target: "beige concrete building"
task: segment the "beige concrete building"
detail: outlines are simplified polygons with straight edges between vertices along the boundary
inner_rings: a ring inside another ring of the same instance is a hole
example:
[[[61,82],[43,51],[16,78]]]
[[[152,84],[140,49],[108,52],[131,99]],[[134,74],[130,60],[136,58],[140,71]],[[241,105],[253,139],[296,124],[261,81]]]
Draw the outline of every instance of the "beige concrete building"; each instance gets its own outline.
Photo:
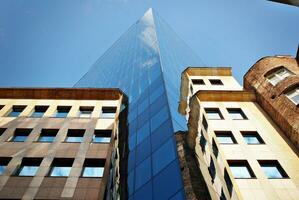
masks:
[[[299,199],[299,164],[298,151],[284,133],[259,104],[255,92],[243,89],[232,76],[230,68],[202,68],[188,68],[182,73],[181,92],[179,112],[185,115],[188,121],[188,132],[176,135],[178,153],[182,171],[185,191],[187,199]],[[198,189],[199,186],[207,189],[208,193]]]
[[[10,89],[0,89],[0,129],[1,133],[0,140],[0,199],[100,199],[113,197],[117,198],[121,192],[120,183],[120,168],[119,161],[123,157],[119,153],[119,148],[123,148],[119,142],[121,138],[119,127],[124,123],[119,119],[121,105],[125,103],[126,99],[122,92],[116,89]]]

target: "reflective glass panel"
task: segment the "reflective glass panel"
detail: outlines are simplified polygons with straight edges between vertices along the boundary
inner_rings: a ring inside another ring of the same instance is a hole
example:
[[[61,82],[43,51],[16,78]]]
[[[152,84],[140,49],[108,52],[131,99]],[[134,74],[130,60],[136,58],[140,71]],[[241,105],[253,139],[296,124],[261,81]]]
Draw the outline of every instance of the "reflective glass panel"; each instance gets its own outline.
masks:
[[[22,166],[20,171],[18,175],[19,176],[35,176],[36,173],[39,167],[37,166]]]
[[[0,165],[0,174],[1,176],[4,172],[6,168],[6,165]]]
[[[74,142],[74,143],[78,142],[78,143],[83,141],[83,137],[68,136],[67,137],[65,141],[68,142]]]
[[[103,176],[104,168],[105,167],[84,167],[82,176],[85,177],[101,177]]]
[[[65,167],[55,166],[57,167],[53,167],[51,172],[50,175],[50,176],[57,177],[65,177],[69,176],[70,172],[72,167]]]
[[[11,141],[16,142],[24,142],[27,138],[27,136],[23,136],[19,135],[20,136],[16,135],[18,136],[13,136],[13,139],[12,137]]]
[[[55,138],[55,136],[40,136],[38,140],[40,142],[53,142]]]

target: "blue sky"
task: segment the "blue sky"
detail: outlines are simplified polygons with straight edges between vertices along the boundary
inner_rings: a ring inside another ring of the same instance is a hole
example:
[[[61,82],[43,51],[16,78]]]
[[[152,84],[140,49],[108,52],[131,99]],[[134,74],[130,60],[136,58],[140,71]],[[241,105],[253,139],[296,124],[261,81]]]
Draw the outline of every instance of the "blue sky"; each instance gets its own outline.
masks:
[[[141,17],[148,8],[152,7],[176,32],[195,52],[204,62],[206,66],[229,66],[233,68],[234,75],[241,84],[244,73],[261,57],[269,55],[295,55],[299,41],[299,8],[291,6],[260,0],[229,0],[223,1],[213,0],[88,0],[6,0],[0,0],[0,62],[1,72],[0,87],[72,87],[104,52],[137,20]]]

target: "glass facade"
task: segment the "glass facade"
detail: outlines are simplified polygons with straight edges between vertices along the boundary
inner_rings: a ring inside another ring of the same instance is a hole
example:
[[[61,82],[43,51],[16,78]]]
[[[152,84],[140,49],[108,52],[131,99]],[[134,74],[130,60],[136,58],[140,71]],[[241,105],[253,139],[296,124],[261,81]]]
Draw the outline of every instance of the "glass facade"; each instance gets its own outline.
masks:
[[[128,185],[129,199],[139,199],[140,195],[147,193],[142,196],[151,199],[184,199],[182,180],[176,150],[174,135],[176,131],[187,129],[185,119],[177,111],[179,97],[180,81],[181,73],[187,66],[198,65],[202,65],[202,62],[194,55],[190,49],[158,15],[150,10],[139,20],[101,57],[96,62],[88,72],[76,83],[74,87],[95,87],[99,88],[103,87],[120,88],[128,96],[129,102],[128,126],[129,132]]]

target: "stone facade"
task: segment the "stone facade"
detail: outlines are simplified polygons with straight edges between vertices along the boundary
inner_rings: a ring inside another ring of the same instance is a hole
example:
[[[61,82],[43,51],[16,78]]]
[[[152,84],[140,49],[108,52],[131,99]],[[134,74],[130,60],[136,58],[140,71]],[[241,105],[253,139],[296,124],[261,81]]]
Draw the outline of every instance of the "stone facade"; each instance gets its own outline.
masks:
[[[294,104],[285,94],[295,87],[299,87],[299,67],[298,62],[295,58],[287,56],[276,56],[274,57],[266,57],[261,59],[253,65],[244,77],[244,89],[251,90],[255,91],[257,97],[257,101],[259,104],[269,115],[282,130],[296,147],[298,151],[299,148],[299,109],[298,105]],[[267,79],[267,75],[282,67],[287,69],[294,74],[280,81],[277,85],[273,86]]]

